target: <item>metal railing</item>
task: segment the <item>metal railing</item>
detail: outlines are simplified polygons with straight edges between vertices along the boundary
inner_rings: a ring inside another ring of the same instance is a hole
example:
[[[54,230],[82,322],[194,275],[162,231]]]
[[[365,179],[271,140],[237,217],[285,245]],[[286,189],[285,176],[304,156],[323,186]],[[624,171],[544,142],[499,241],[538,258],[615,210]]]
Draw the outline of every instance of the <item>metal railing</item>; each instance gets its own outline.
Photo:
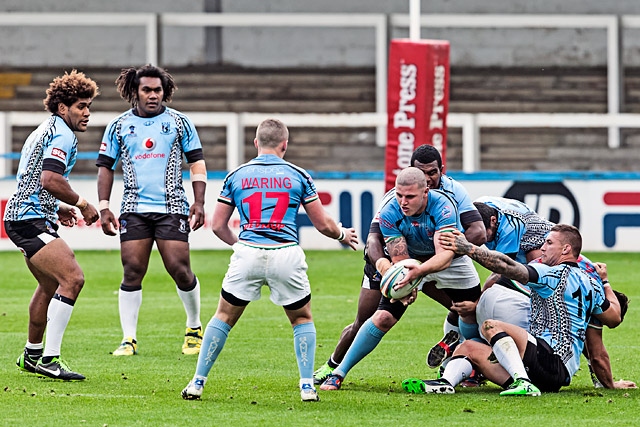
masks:
[[[491,113],[463,114],[449,113],[447,120],[448,128],[462,128],[462,171],[466,173],[481,171],[480,154],[480,132],[482,128],[516,128],[520,127],[561,128],[611,128],[640,128],[640,114],[573,114],[561,113],[497,114]],[[185,112],[196,126],[224,127],[226,131],[226,170],[233,169],[244,161],[245,128],[254,128],[264,119],[273,114],[257,113],[219,113]],[[376,128],[386,125],[387,118],[385,113],[359,113],[355,114],[278,114],[278,118],[282,120],[290,127],[367,127]],[[49,114],[45,112],[32,113],[28,112],[0,112],[0,150],[5,153],[11,153],[11,130],[13,126],[38,126]],[[120,112],[100,112],[91,114],[90,126],[105,126]],[[0,176],[7,176],[11,174],[11,155],[0,155]]]
[[[286,114],[287,120],[304,122],[308,126],[330,126],[330,122],[339,118],[343,126],[362,126],[363,121],[377,128],[377,144],[383,147],[386,141],[387,63],[388,29],[409,27],[409,14],[331,14],[297,13],[242,14],[232,13],[0,13],[0,26],[108,26],[139,25],[145,28],[147,62],[157,64],[161,58],[159,34],[164,26],[180,26],[191,27],[204,26],[227,27],[253,26],[340,27],[370,27],[375,31],[376,113],[334,115],[320,114]],[[621,60],[621,28],[640,28],[640,15],[589,15],[473,14],[425,14],[420,16],[420,25],[424,28],[601,28],[606,31],[607,47],[607,114],[449,114],[449,126],[463,128],[463,168],[466,173],[479,170],[479,128],[486,126],[503,127],[604,127],[609,131],[608,146],[617,149],[620,145],[620,127],[638,128],[638,115],[621,114],[622,65]],[[227,161],[229,168],[237,164],[243,153],[239,152],[244,144],[235,144],[242,140],[243,124],[254,125],[250,121],[263,115],[248,113],[190,113],[197,125],[216,123],[227,128]],[[26,121],[20,113],[0,113],[0,149],[10,147],[12,125]],[[0,171],[7,171],[7,156],[0,158]],[[92,123],[101,123],[102,112],[92,116]],[[40,120],[28,121],[35,126]],[[33,119],[39,115],[28,113]]]

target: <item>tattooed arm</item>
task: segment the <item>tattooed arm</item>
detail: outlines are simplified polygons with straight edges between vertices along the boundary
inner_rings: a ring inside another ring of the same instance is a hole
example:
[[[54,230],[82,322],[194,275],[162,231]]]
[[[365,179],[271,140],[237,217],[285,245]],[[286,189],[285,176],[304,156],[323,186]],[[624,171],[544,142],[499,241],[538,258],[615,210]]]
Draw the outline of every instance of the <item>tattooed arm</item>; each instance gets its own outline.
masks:
[[[440,242],[444,247],[452,250],[458,254],[467,255],[484,267],[495,273],[502,274],[509,278],[517,281],[521,283],[525,283],[529,282],[529,272],[526,266],[515,261],[508,256],[499,252],[476,246],[466,240],[465,235],[456,230],[452,232],[441,233],[439,239]]]

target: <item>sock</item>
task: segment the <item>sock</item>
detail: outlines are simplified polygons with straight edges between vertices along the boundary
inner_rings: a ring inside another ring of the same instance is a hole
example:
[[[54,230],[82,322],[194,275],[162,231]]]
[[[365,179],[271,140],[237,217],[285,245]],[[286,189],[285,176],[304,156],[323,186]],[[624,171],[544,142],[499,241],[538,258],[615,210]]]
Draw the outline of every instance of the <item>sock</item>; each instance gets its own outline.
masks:
[[[460,319],[458,323],[459,327],[459,331],[461,335],[465,339],[474,339],[479,338],[482,342],[482,338],[479,332],[477,323],[467,323],[461,320]]]
[[[35,343],[35,344],[28,341],[25,345],[25,349],[27,353],[31,359],[38,359],[42,357],[43,351],[43,343]]]
[[[206,379],[210,371],[225,343],[231,328],[228,324],[214,317],[212,317],[204,332],[203,340],[197,363],[195,379]]]
[[[333,353],[330,358],[329,358],[327,362],[328,366],[334,369],[338,367],[339,365],[340,364],[333,359]]]
[[[43,353],[43,357],[60,356],[61,343],[66,328],[70,319],[75,301],[56,293],[51,300],[48,309],[48,320],[47,325],[46,340]]]
[[[500,332],[491,339],[491,344],[494,354],[501,365],[510,375],[514,380],[519,378],[528,379],[528,375],[526,371],[518,349],[512,337],[503,332]]]
[[[371,318],[369,318],[362,326],[355,337],[353,342],[339,366],[332,373],[344,378],[351,368],[354,366],[374,349],[385,335],[386,334],[375,326]]]
[[[180,289],[176,287],[178,295],[182,301],[187,317],[186,324],[187,328],[196,329],[202,326],[200,318],[200,288],[198,279],[194,275],[194,281],[190,290],[186,291]]]
[[[464,356],[453,356],[448,362],[442,375],[442,378],[448,381],[451,385],[455,387],[460,383],[468,378],[473,370],[473,366],[468,358]]]
[[[119,291],[119,308],[120,320],[124,338],[130,337],[136,340],[137,326],[137,322],[140,308],[142,301],[142,289],[128,290],[126,286],[122,284]]]
[[[460,333],[458,325],[459,320],[456,316],[456,323],[452,323],[452,322],[449,317],[454,317],[449,314],[448,314],[444,321],[443,328],[444,335],[446,335],[449,331],[453,330]]]
[[[296,358],[301,379],[307,380],[307,378],[312,385],[313,377],[313,372],[316,343],[316,330],[313,322],[308,322],[310,323],[299,324],[293,327],[294,339],[294,346]]]

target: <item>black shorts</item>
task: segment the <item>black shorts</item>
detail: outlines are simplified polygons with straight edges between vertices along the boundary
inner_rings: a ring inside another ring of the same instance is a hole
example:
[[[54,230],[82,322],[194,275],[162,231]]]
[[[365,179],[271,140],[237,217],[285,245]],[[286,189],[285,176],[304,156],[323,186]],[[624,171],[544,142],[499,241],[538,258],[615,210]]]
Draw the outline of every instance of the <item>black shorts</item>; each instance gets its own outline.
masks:
[[[478,283],[478,285],[471,288],[463,289],[441,288],[453,302],[472,301],[478,301],[481,295],[481,287]]]
[[[173,214],[147,213],[124,213],[119,217],[120,227],[120,242],[147,239],[147,238],[188,242],[188,237],[190,228],[187,215]]]
[[[400,320],[403,315],[406,311],[409,306],[405,306],[401,301],[396,301],[392,303],[390,299],[382,295],[378,306],[378,310],[383,310],[389,312],[396,320]]]
[[[530,381],[539,388],[542,392],[557,392],[563,386],[569,385],[571,378],[562,360],[544,340],[535,337],[536,343],[528,341],[524,355],[523,362],[528,373]]]
[[[30,258],[50,242],[60,237],[57,233],[58,225],[46,219],[30,219],[32,220],[14,221],[4,221],[5,230],[9,238],[18,248],[26,258]]]
[[[377,270],[375,266],[369,261],[368,257],[365,256],[365,263],[362,282],[362,288],[374,290],[380,290],[381,275]]]

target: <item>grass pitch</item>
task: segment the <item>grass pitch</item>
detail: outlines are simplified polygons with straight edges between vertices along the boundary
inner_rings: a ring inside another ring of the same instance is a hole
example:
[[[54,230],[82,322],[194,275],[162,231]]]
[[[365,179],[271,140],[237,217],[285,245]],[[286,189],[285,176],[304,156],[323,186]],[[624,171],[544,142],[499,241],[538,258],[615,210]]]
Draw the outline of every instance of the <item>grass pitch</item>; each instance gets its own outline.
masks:
[[[635,426],[640,425],[640,390],[596,390],[592,387],[585,362],[570,386],[555,394],[544,394],[538,398],[500,398],[498,386],[489,385],[473,389],[458,389],[454,395],[411,395],[404,393],[399,383],[406,377],[434,378],[436,372],[427,368],[424,361],[428,348],[441,338],[445,309],[422,295],[369,356],[350,372],[339,392],[320,392],[321,402],[301,403],[297,386],[298,378],[291,329],[282,309],[270,303],[266,289],[260,301],[250,304],[229,338],[210,376],[202,401],[182,401],[180,393],[195,371],[196,356],[183,356],[180,352],[185,319],[182,304],[155,251],[145,282],[138,329],[139,355],[120,359],[110,354],[121,341],[117,296],[122,271],[118,251],[78,251],[77,257],[85,272],[86,282],[64,337],[62,353],[73,369],[88,376],[85,382],[65,383],[18,371],[14,363],[26,343],[27,307],[35,286],[19,252],[0,253],[3,269],[0,304],[0,425],[77,426],[167,426],[190,425],[265,426],[306,425],[348,426],[433,424],[447,426],[545,425],[550,426],[598,425]],[[318,336],[316,367],[323,363],[330,354],[342,330],[355,316],[363,264],[361,252],[341,251],[306,251],[313,294],[312,304]],[[613,287],[626,293],[632,301],[623,325],[603,333],[610,355],[615,379],[625,378],[640,382],[639,354],[640,304],[638,254],[589,253],[590,260],[607,262]],[[230,251],[193,251],[192,264],[202,286],[202,319],[204,326],[214,313]],[[483,279],[488,272],[480,269]]]

